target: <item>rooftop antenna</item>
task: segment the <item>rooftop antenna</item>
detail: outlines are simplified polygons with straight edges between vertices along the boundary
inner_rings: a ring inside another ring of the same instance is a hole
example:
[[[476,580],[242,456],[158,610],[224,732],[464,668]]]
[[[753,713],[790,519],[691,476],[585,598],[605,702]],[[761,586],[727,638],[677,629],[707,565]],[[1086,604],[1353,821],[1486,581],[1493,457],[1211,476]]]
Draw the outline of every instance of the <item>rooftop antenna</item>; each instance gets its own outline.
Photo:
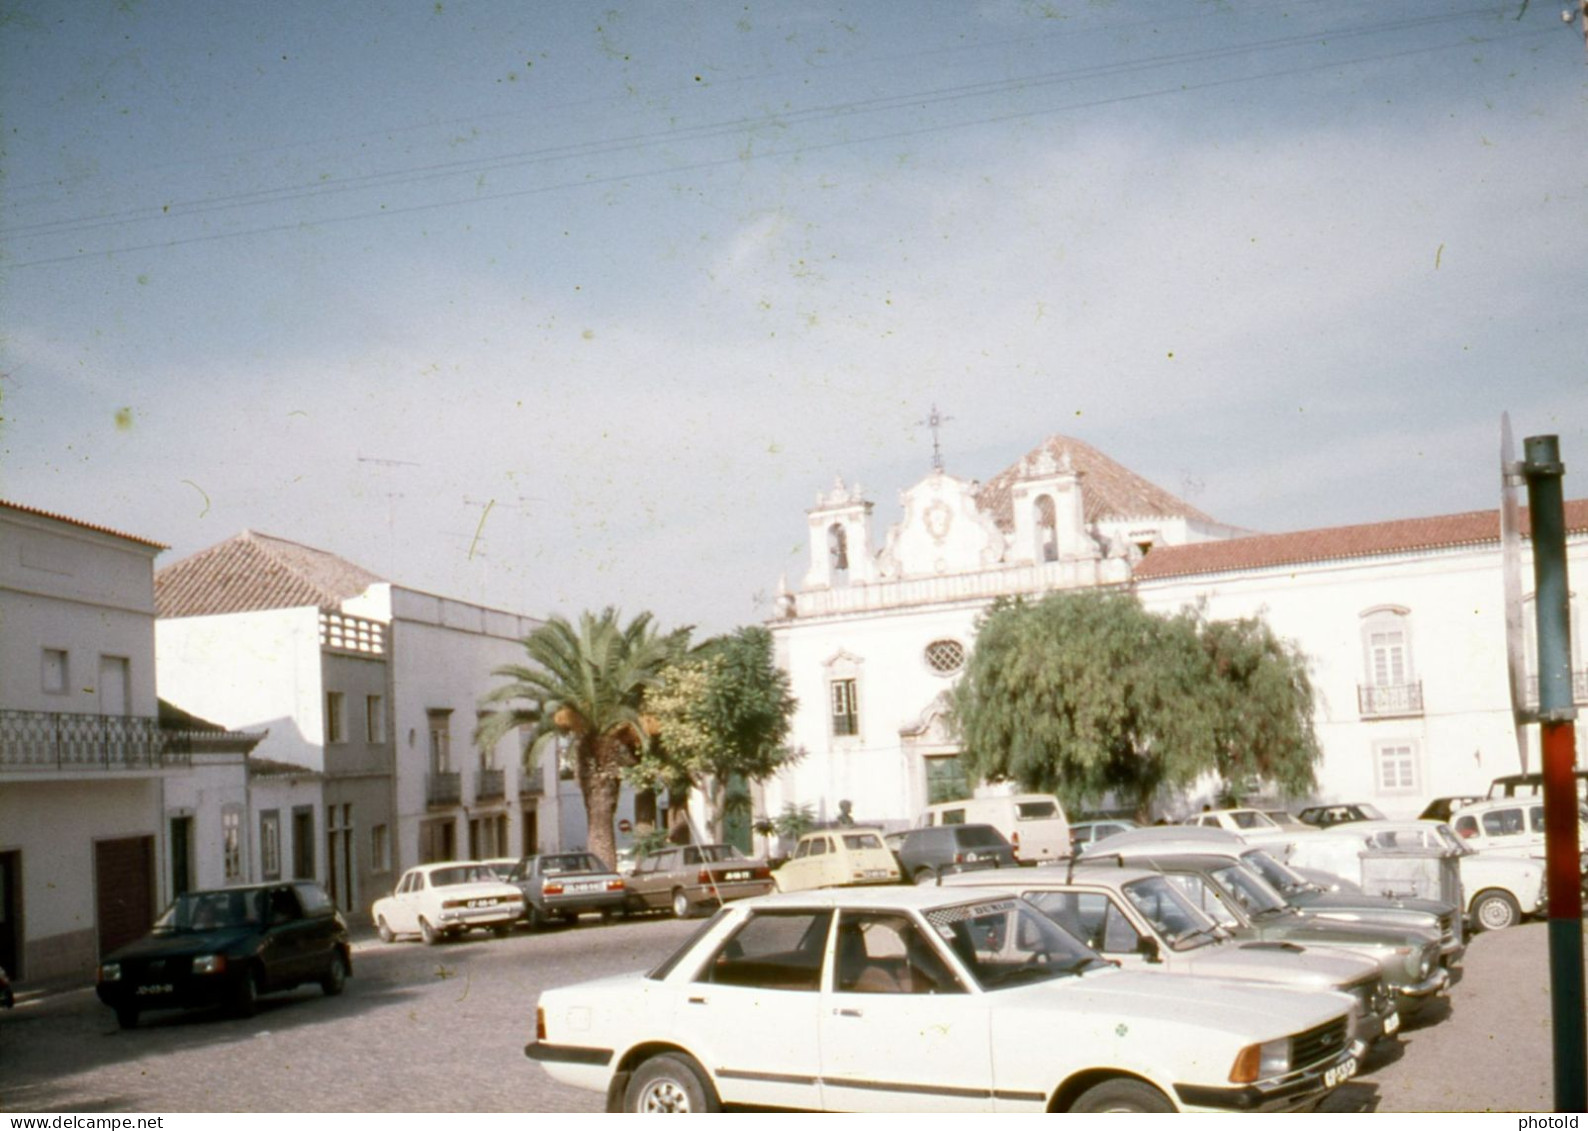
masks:
[[[939,440],[939,431],[942,425],[953,420],[954,418],[941,415],[935,403],[931,407],[929,415],[924,421],[917,422],[918,426],[925,425],[931,429],[933,437],[933,448],[932,465],[935,471],[941,473],[944,469]]]

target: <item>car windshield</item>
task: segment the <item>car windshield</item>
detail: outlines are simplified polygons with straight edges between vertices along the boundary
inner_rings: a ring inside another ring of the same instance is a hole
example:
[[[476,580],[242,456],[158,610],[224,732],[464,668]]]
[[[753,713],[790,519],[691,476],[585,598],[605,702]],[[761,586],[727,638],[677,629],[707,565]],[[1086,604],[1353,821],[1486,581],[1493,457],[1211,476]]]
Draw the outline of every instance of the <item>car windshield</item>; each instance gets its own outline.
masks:
[[[256,925],[260,924],[258,891],[228,891],[187,893],[177,898],[153,924],[153,932],[161,934],[200,931]]]
[[[718,863],[745,859],[736,847],[726,844],[711,844],[709,845],[691,846],[684,848],[683,859],[685,866],[692,866],[704,863]]]
[[[605,871],[605,869],[593,855],[586,853],[569,853],[542,857],[542,874],[549,875]]]
[[[1233,810],[1228,815],[1232,822],[1239,828],[1249,830],[1271,828],[1277,827],[1275,822],[1259,811],[1253,810]]]
[[[1313,890],[1314,886],[1302,876],[1261,850],[1252,850],[1242,854],[1241,859],[1282,895],[1290,895]]]
[[[1171,947],[1177,951],[1191,949],[1215,942],[1221,935],[1221,928],[1161,875],[1125,884],[1123,891],[1128,900],[1148,920]]]
[[[931,927],[965,964],[980,988],[990,991],[1080,974],[1087,970],[1114,965],[1102,958],[1031,905],[1015,898],[933,909],[924,915]]]
[[[429,886],[434,887],[453,886],[470,883],[490,882],[496,880],[495,874],[483,865],[469,864],[434,869],[429,875]]]
[[[885,850],[882,841],[874,834],[863,833],[859,834],[844,834],[842,838],[845,847],[850,850]]]
[[[1257,916],[1277,914],[1286,910],[1287,905],[1278,892],[1256,873],[1239,863],[1232,862],[1212,869],[1212,876],[1248,913]]]
[[[1007,844],[1000,832],[991,826],[965,826],[958,831],[958,840],[960,845],[970,847],[998,847]]]

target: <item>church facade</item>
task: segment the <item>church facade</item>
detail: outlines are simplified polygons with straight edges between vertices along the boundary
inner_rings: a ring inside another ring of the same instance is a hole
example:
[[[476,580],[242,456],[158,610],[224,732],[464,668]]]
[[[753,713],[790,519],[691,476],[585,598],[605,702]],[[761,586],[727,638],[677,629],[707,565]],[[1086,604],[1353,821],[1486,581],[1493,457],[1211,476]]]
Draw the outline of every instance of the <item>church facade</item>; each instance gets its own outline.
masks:
[[[857,819],[909,825],[926,804],[971,792],[956,740],[945,722],[947,696],[973,646],[978,617],[998,598],[1097,587],[1133,588],[1148,609],[1166,613],[1199,603],[1216,619],[1260,615],[1307,654],[1317,694],[1317,729],[1324,753],[1316,799],[1370,801],[1392,816],[1414,816],[1431,796],[1483,792],[1492,777],[1520,767],[1507,683],[1497,514],[1489,512],[1264,536],[1224,525],[1078,440],[1054,435],[985,485],[955,477],[939,468],[900,494],[904,515],[878,542],[872,528],[873,504],[859,488],[837,483],[807,512],[810,564],[797,585],[781,582],[771,627],[777,654],[800,704],[789,741],[806,755],[760,789],[760,811],[775,816],[786,805],[809,806],[819,820],[833,819],[840,799],[851,801]],[[1588,503],[1568,505],[1569,556],[1577,569],[1588,564]],[[1161,798],[1167,816],[1201,807],[1207,796]],[[1574,656],[1580,698],[1588,688]]]

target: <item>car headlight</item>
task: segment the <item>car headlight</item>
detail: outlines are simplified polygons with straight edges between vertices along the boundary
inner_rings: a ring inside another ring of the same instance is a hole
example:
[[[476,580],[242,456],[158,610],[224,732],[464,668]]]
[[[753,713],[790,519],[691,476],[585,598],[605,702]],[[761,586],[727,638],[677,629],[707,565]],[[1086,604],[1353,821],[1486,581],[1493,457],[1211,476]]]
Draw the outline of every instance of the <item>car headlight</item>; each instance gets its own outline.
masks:
[[[1288,1037],[1243,1048],[1236,1058],[1229,1075],[1230,1083],[1249,1084],[1261,1079],[1284,1074],[1289,1071],[1290,1059],[1290,1041]]]
[[[99,968],[98,975],[100,982],[115,982],[121,979],[122,973],[120,963],[104,963]]]
[[[225,956],[220,954],[199,955],[193,959],[191,970],[194,975],[208,975],[222,973],[225,969]]]

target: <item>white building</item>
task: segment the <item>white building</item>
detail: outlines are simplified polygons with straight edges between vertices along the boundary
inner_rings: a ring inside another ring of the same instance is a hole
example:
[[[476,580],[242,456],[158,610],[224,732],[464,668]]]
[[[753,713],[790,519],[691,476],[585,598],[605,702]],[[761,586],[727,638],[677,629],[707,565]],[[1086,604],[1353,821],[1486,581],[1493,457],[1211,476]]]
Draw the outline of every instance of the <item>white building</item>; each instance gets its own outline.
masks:
[[[19,979],[34,981],[92,971],[101,952],[145,933],[168,889],[163,882],[162,782],[187,771],[189,753],[168,746],[157,720],[154,650],[153,562],[161,544],[11,503],[0,502],[0,964]]]
[[[1482,791],[1491,777],[1518,767],[1505,673],[1497,515],[1488,513],[1262,537],[1221,524],[1079,441],[1055,435],[983,486],[937,470],[900,494],[904,515],[877,546],[871,527],[872,502],[841,482],[806,513],[811,565],[796,589],[782,582],[772,628],[778,657],[800,702],[790,741],[808,756],[762,788],[759,808],[773,815],[786,804],[807,805],[829,820],[845,798],[863,819],[909,823],[927,803],[968,791],[957,743],[943,725],[945,693],[959,677],[980,616],[996,598],[1099,586],[1134,586],[1148,608],[1168,612],[1206,599],[1210,617],[1261,615],[1309,656],[1319,697],[1317,728],[1325,752],[1318,796],[1373,802],[1392,815],[1415,815],[1429,796]],[[1569,507],[1572,563],[1588,557],[1588,503]]]

